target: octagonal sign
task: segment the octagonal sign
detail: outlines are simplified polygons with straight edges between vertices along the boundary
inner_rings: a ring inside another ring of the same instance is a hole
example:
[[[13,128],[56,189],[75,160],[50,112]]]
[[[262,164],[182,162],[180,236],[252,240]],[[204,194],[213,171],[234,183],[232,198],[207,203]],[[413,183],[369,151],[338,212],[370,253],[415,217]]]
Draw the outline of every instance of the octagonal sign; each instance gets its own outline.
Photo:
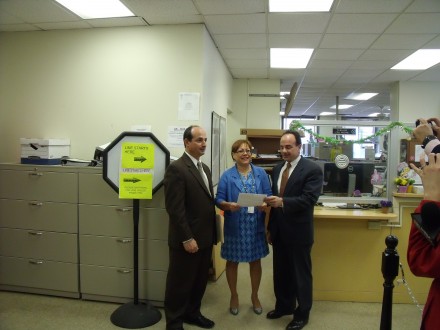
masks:
[[[103,152],[103,179],[119,194],[119,198],[132,199],[151,199],[153,194],[162,186],[166,168],[169,164],[170,160],[170,154],[166,147],[150,132],[123,132],[112,142],[107,146]]]

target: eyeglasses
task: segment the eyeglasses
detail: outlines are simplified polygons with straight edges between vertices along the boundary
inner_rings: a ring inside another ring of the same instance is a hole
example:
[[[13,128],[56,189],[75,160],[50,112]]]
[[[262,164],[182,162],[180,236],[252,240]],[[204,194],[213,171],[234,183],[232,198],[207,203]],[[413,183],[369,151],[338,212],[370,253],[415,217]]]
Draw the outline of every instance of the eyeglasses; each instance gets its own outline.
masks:
[[[251,150],[247,149],[249,150],[245,150],[242,149],[238,150],[234,153],[241,154],[250,154],[252,153]]]

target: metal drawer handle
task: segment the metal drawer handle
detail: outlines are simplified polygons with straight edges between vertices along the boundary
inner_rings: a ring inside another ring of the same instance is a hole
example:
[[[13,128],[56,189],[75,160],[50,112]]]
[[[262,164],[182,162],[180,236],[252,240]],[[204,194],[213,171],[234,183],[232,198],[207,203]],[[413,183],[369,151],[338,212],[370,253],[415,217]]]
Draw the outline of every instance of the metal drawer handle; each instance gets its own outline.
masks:
[[[43,235],[43,232],[29,231],[28,234],[36,236],[39,235]]]
[[[32,176],[43,176],[43,173],[39,172],[29,172],[29,175]]]
[[[124,243],[130,243],[133,241],[130,239],[117,239],[117,242],[122,243],[126,244]]]
[[[34,206],[41,206],[44,204],[41,202],[29,202],[29,205]]]
[[[37,265],[39,265],[43,264],[43,261],[39,260],[38,261],[30,260],[29,263]]]
[[[118,269],[117,271],[120,273],[124,274],[128,274],[132,272],[131,270]]]
[[[115,209],[119,212],[129,212],[133,210],[130,208],[117,208]]]

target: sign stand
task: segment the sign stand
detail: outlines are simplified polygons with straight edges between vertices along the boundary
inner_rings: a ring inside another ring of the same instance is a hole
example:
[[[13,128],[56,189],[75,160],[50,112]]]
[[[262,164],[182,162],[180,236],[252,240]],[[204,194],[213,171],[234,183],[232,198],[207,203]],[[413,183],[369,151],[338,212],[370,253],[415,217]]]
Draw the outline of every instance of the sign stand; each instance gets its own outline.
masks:
[[[119,193],[119,177],[121,169],[121,155],[123,143],[144,144],[151,145],[154,150],[154,171],[152,187],[152,194],[154,194],[162,185],[166,167],[168,166],[170,157],[169,152],[155,137],[152,133],[130,132],[124,132],[111,143],[106,148],[103,152],[103,178],[115,191]],[[134,271],[133,286],[134,290],[133,294],[134,300],[118,307],[112,314],[110,318],[112,323],[117,326],[130,329],[144,328],[155,324],[160,321],[162,316],[159,310],[153,306],[148,301],[140,304],[138,299],[139,289],[138,239],[139,217],[139,198],[133,198],[133,259]],[[135,183],[142,181],[137,179],[132,181]]]

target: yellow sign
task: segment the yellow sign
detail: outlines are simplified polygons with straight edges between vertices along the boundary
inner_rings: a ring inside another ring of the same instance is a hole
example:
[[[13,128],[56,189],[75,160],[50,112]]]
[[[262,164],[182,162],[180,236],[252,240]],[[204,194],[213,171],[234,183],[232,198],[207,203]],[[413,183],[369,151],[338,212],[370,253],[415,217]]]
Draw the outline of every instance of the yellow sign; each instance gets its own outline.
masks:
[[[127,142],[122,144],[121,153],[121,169],[119,175],[119,198],[124,199],[152,199],[153,174],[154,164],[154,144],[138,143]]]
[[[150,169],[154,167],[154,144],[138,143],[131,143],[127,142],[122,144],[122,150],[121,148],[122,157],[121,168],[139,168]]]
[[[153,175],[146,173],[120,173],[119,180],[119,198],[124,199],[152,199],[152,191]]]

